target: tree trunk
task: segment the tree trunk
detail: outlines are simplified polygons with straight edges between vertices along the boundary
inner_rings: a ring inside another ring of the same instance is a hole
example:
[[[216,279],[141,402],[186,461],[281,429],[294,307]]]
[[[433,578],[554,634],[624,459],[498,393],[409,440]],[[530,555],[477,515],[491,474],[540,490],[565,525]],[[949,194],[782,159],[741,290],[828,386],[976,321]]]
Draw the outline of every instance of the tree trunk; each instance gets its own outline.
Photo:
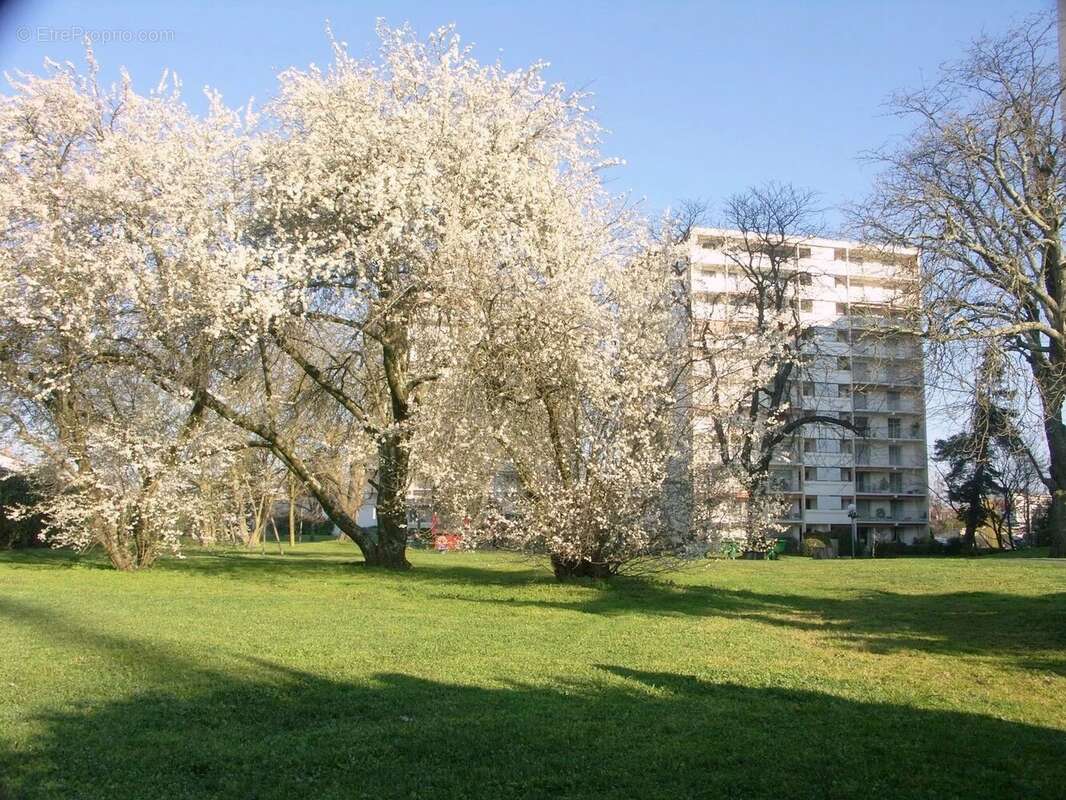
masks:
[[[383,436],[378,449],[377,501],[376,506],[378,523],[376,545],[367,557],[367,564],[396,569],[407,569],[412,565],[406,560],[407,524],[406,490],[408,481],[409,455],[401,433],[388,433]]]
[[[1048,518],[1050,541],[1050,557],[1066,558],[1066,426],[1062,424],[1063,402],[1062,392],[1057,390],[1041,392],[1044,405],[1044,426],[1049,455],[1049,486],[1051,501]]]
[[[380,485],[385,487],[384,496],[394,500],[382,514],[382,496],[380,487],[378,502],[379,522],[384,521],[377,532],[357,524],[355,513],[347,511],[341,494],[325,485],[296,452],[294,443],[280,436],[271,427],[260,424],[200,389],[196,397],[219,415],[261,438],[319,503],[327,517],[359,547],[368,565],[397,569],[408,569],[410,565],[406,558],[406,516],[405,499],[409,461],[404,432],[383,433],[379,449],[379,459],[383,449],[387,455],[394,442],[397,450],[396,458],[379,463],[389,475],[382,478]],[[396,356],[384,347],[386,371],[391,373],[390,385],[402,386],[401,373],[395,362]],[[393,396],[393,419],[401,423],[407,420],[407,405],[403,397]],[[402,516],[397,517],[397,506],[402,507]]]
[[[973,554],[976,550],[976,530],[980,520],[982,499],[980,489],[983,471],[979,466],[972,480],[974,488],[968,500],[967,509],[965,517],[965,527],[962,542],[963,552]]]
[[[1050,537],[1050,557],[1066,558],[1066,488],[1056,488],[1051,495],[1051,503],[1048,516],[1048,522]]]
[[[296,542],[295,524],[296,520],[296,510],[295,506],[296,498],[296,482],[294,477],[290,474],[288,481],[289,494],[288,499],[289,503],[288,508],[288,535],[290,547],[294,549]]]
[[[409,478],[409,466],[408,431],[404,428],[410,417],[408,371],[410,354],[407,330],[403,320],[390,318],[384,321],[381,339],[384,372],[388,386],[392,424],[391,428],[380,435],[378,443],[378,465],[376,482],[377,498],[376,505],[378,524],[375,547],[370,551],[364,550],[368,565],[379,566],[391,569],[407,569],[411,566],[406,558],[407,530],[407,514],[406,495]]]
[[[556,579],[561,581],[576,578],[591,578],[604,580],[610,578],[614,571],[611,565],[606,562],[580,558],[568,559],[553,554],[550,559]]]

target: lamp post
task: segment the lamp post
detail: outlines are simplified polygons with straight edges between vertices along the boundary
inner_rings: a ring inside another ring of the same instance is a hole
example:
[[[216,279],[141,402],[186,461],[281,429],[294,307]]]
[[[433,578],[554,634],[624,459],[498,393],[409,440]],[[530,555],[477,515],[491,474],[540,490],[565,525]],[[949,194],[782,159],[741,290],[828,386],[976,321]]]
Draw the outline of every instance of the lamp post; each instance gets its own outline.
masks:
[[[853,558],[856,557],[857,541],[857,508],[854,502],[848,504],[847,509],[847,513],[851,523],[851,554]]]

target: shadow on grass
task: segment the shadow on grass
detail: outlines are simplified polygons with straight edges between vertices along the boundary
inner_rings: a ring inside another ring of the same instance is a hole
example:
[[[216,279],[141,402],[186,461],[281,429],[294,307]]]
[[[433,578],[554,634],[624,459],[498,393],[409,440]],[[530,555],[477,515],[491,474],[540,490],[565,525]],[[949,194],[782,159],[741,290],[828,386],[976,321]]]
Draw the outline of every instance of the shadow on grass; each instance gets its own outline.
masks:
[[[161,560],[154,570],[266,582],[302,577],[347,578],[378,576],[398,585],[421,585],[432,599],[543,608],[594,615],[690,616],[746,619],[768,625],[814,632],[841,646],[879,653],[915,651],[943,655],[1003,660],[1022,668],[1066,675],[1066,592],[1034,596],[983,591],[919,594],[867,590],[831,597],[676,584],[666,580],[626,578],[592,590],[574,592],[572,584],[557,592],[550,571],[529,561],[518,560],[504,569],[496,561],[480,566],[443,555],[421,560],[416,569],[400,573],[365,569],[353,545],[349,551],[296,550],[285,555],[251,554],[241,550],[192,550],[186,560]],[[0,553],[0,562],[16,565],[70,566],[71,554],[36,551],[10,556]],[[524,589],[507,598],[482,590],[485,586]]]
[[[969,715],[854,702],[819,694],[711,683],[693,677],[608,668],[619,680],[568,686],[564,691],[530,686],[487,688],[451,685],[400,674],[381,674],[360,685],[263,666],[263,673],[276,672],[274,680],[240,681],[220,674],[202,693],[152,691],[83,711],[54,713],[42,719],[45,732],[19,753],[0,752],[0,761],[13,798],[292,798],[711,797],[1030,797],[1060,797],[1065,733]]]
[[[414,570],[392,571],[366,566],[354,544],[348,549],[342,545],[328,554],[320,550],[292,550],[286,547],[284,555],[268,550],[264,553],[234,549],[210,549],[188,550],[186,558],[161,560],[153,567],[156,571],[271,581],[281,578],[294,578],[318,576],[351,577],[378,575],[399,583],[451,582],[488,585],[513,585],[534,582],[555,583],[550,571],[532,561],[516,558],[517,568],[502,569],[497,565],[483,567],[455,562],[446,554],[431,554],[432,561],[420,561]]]
[[[602,590],[560,600],[542,597],[501,599],[466,593],[460,589],[438,596],[442,599],[536,607],[598,615],[627,615],[721,617],[750,620],[777,627],[805,630],[821,634],[844,646],[855,647],[874,653],[914,651],[957,656],[1004,658],[1021,667],[1066,675],[1066,592],[1032,596],[979,591],[930,594],[908,594],[885,591],[868,591],[833,597],[727,589],[710,586],[681,586],[666,581],[620,580]]]
[[[12,747],[0,731],[0,796],[25,800],[48,798],[435,798],[681,798],[688,797],[803,798],[887,797],[1058,798],[1066,779],[1066,732],[968,714],[850,700],[815,692],[741,686],[677,674],[601,664],[598,677],[551,686],[518,684],[471,687],[394,673],[348,683],[247,658],[234,671],[211,671],[155,645],[89,631],[48,611],[5,600],[0,612],[48,638],[70,642],[112,657],[120,670],[134,652],[153,666],[153,686],[119,700],[100,702],[88,697],[81,706],[44,712],[32,737]]]

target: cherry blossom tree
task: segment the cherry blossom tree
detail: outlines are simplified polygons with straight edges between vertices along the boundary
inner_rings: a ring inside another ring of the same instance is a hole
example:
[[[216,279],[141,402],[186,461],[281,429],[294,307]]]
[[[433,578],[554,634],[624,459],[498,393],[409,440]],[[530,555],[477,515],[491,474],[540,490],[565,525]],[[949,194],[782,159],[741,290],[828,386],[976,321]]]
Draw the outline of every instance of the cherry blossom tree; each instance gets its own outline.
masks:
[[[197,121],[186,113],[167,80],[151,96],[136,96],[126,78],[117,86],[101,90],[90,50],[88,76],[79,76],[71,65],[48,64],[46,76],[17,75],[11,80],[14,93],[1,101],[0,217],[5,239],[0,254],[0,392],[5,417],[52,468],[57,483],[45,510],[55,541],[81,547],[102,544],[117,567],[125,569],[149,565],[163,545],[176,548],[177,523],[189,500],[189,475],[207,453],[223,453],[230,445],[214,426],[203,428],[205,407],[187,392],[170,392],[154,377],[167,369],[158,359],[169,348],[188,354],[179,368],[194,368],[212,358],[209,339],[221,320],[240,315],[231,283],[220,272],[217,244],[203,234],[209,228],[225,235],[227,202],[207,203],[204,196],[230,184],[221,178],[236,139],[231,135],[232,117],[214,102],[209,118]]]
[[[670,484],[670,464],[686,434],[685,420],[677,412],[674,388],[684,372],[670,339],[677,322],[674,307],[673,248],[658,248],[641,238],[639,225],[596,195],[600,190],[591,183],[588,196],[600,210],[572,218],[569,225],[550,234],[559,237],[554,258],[499,265],[492,279],[471,287],[472,313],[480,323],[465,330],[457,343],[463,359],[451,380],[445,378],[436,399],[448,408],[456,424],[440,430],[430,454],[439,454],[443,463],[418,465],[441,484],[455,486],[457,474],[463,475],[472,493],[496,492],[496,502],[479,505],[491,517],[504,505],[513,519],[507,525],[471,518],[463,531],[469,544],[484,544],[548,556],[557,577],[605,577],[695,552],[684,506],[689,499]],[[500,487],[492,479],[503,471],[514,477],[513,485]],[[463,497],[463,514],[478,505]]]
[[[100,87],[91,53],[86,76],[70,65],[49,64],[43,76],[17,75],[0,111],[3,140],[0,203],[5,245],[0,254],[0,314],[10,321],[2,341],[6,359],[39,399],[78,388],[80,370],[128,371],[165,394],[188,425],[165,427],[169,435],[219,420],[244,445],[264,448],[290,472],[362,551],[368,564],[406,568],[406,501],[414,461],[432,462],[412,449],[452,425],[453,407],[434,398],[442,381],[456,382],[491,319],[481,309],[494,287],[547,279],[565,266],[575,277],[560,281],[610,306],[618,260],[603,232],[612,211],[601,190],[597,129],[579,95],[543,81],[543,63],[516,71],[478,63],[449,28],[421,42],[408,30],[381,29],[381,57],[364,63],[334,40],[331,66],[283,72],[278,95],[261,116],[231,111],[211,93],[209,113],[198,118],[181,103],[177,82],[166,78],[152,94],[137,94],[126,76],[114,87]],[[588,373],[571,389],[601,392],[599,399],[569,394],[558,412],[606,415],[624,406]],[[602,327],[603,313],[574,351],[587,361],[592,341],[619,371],[633,358]],[[378,526],[364,529],[355,518],[364,478],[376,496]],[[561,367],[558,344],[542,348],[543,364]],[[559,448],[587,446],[581,437],[556,443]],[[524,299],[503,296],[499,307]],[[635,432],[625,447],[641,447]]]

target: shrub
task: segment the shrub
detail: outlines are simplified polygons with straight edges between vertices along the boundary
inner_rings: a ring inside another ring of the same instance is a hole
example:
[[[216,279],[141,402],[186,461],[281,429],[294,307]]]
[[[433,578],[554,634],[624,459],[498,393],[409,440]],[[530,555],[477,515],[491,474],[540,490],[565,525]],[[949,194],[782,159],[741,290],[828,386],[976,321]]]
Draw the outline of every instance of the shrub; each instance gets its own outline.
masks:
[[[14,516],[14,508],[31,506],[37,502],[38,495],[31,481],[23,475],[7,473],[0,470],[0,549],[22,547],[43,546],[40,536],[43,529],[43,522],[38,515]]]
[[[809,536],[803,540],[803,554],[815,558],[825,558],[831,551],[828,544],[820,538]]]
[[[953,537],[943,544],[931,536],[927,539],[910,544],[903,542],[878,542],[875,555],[879,558],[929,556],[953,556],[961,554],[962,547],[960,538]]]
[[[1050,504],[1038,508],[1033,514],[1031,522],[1032,528],[1035,534],[1035,546],[1042,547],[1051,545]]]
[[[719,554],[731,560],[737,560],[743,553],[742,547],[737,540],[730,538],[725,538],[721,540],[718,548]]]

